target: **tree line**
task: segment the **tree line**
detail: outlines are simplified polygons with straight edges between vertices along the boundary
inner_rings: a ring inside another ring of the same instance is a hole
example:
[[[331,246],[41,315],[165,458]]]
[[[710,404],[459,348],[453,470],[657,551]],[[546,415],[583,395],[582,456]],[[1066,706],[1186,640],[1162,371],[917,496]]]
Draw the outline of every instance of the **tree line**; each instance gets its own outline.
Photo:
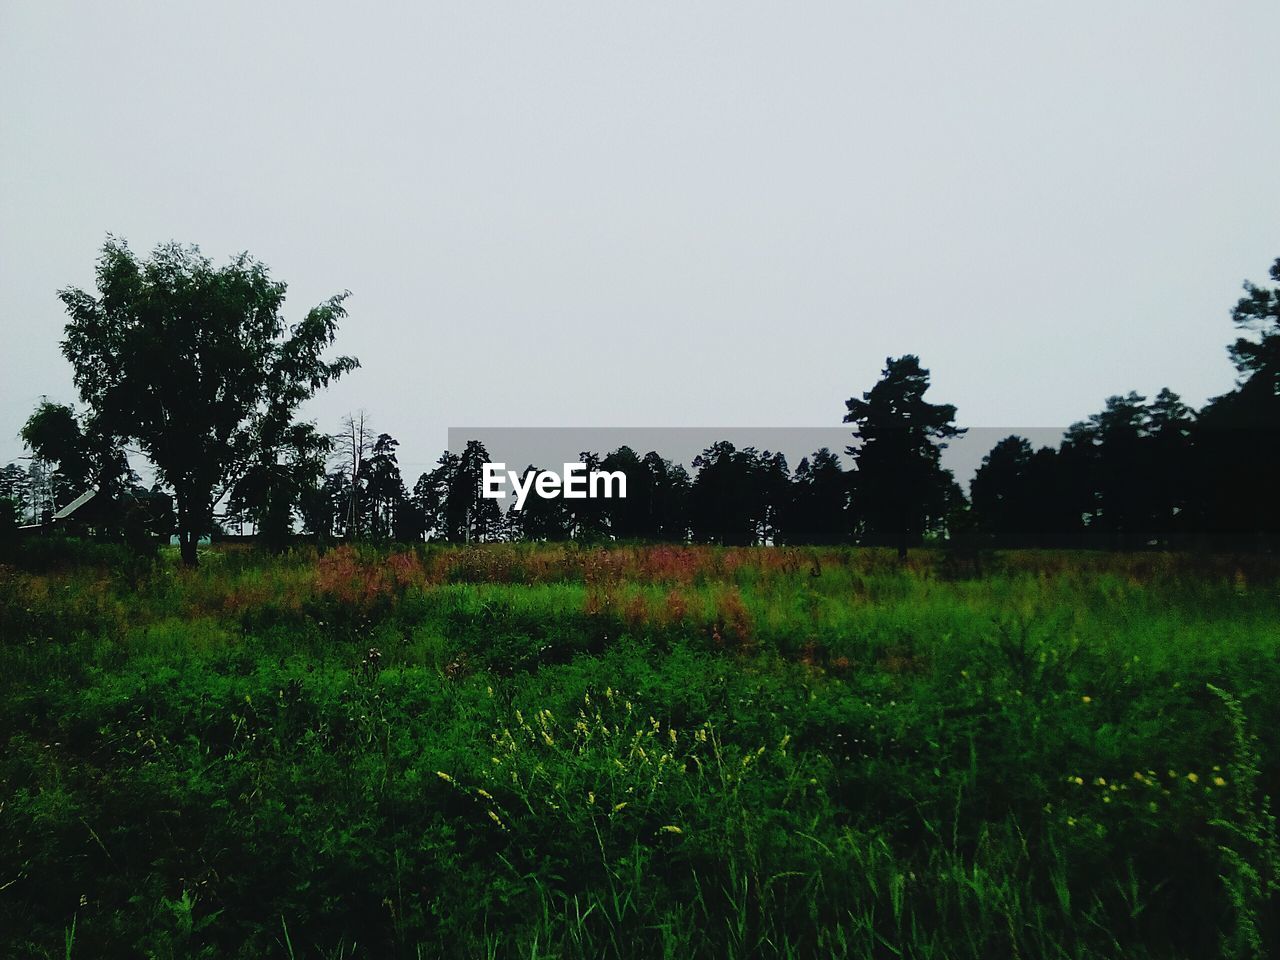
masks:
[[[59,292],[70,318],[62,344],[84,409],[43,401],[25,424],[21,437],[34,456],[28,469],[12,463],[0,472],[0,526],[37,520],[92,487],[117,511],[97,524],[105,533],[126,538],[177,532],[185,562],[194,563],[200,534],[250,524],[263,545],[280,549],[296,539],[393,541],[628,540],[738,544],[864,544],[906,549],[934,539],[1012,547],[1186,548],[1273,549],[1280,529],[1280,290],[1248,284],[1231,314],[1240,335],[1228,350],[1238,374],[1235,388],[1194,411],[1167,387],[1151,399],[1132,393],[1108,397],[1102,410],[1071,426],[1058,446],[1037,448],[1019,435],[1002,438],[985,457],[965,492],[940,461],[947,442],[964,434],[953,405],[927,401],[931,375],[914,354],[888,359],[877,384],[844,402],[851,443],[840,453],[822,448],[790,468],[783,454],[717,441],[692,460],[692,472],[652,451],[581,452],[587,467],[625,473],[626,499],[547,500],[532,494],[521,511],[505,511],[481,494],[485,446],[474,439],[407,486],[397,460],[398,441],[356,413],[331,434],[295,416],[300,403],[359,364],[352,357],[325,358],[345,314],[343,292],[289,326],[280,315],[286,288],[246,253],[217,268],[194,247],[166,244],[144,259],[111,237],[97,260],[97,295],[73,288]],[[151,462],[158,482],[144,490],[124,453],[131,445]],[[1269,273],[1280,283],[1280,258]]]

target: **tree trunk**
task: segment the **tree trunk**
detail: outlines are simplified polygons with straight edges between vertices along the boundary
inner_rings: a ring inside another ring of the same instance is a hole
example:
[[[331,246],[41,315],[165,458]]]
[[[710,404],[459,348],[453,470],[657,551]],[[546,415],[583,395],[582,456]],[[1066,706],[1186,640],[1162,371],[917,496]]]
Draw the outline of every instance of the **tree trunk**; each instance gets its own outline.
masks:
[[[197,568],[199,563],[197,550],[200,531],[195,524],[190,502],[190,496],[178,492],[177,526],[181,560],[183,565],[190,568]]]
[[[188,529],[179,531],[180,554],[183,565],[192,568],[198,567],[198,554],[197,550],[198,534]]]

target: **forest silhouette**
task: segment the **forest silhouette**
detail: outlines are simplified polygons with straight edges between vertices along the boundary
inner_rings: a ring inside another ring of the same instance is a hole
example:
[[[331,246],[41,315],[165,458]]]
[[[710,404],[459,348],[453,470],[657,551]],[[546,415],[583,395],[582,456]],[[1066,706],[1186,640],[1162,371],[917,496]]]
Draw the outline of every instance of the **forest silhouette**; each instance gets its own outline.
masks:
[[[1239,336],[1227,349],[1238,374],[1235,388],[1194,410],[1167,387],[1150,399],[1133,392],[1108,397],[1102,410],[1069,427],[1058,447],[1036,447],[1018,434],[1003,438],[986,454],[965,492],[940,459],[948,441],[963,434],[954,405],[929,402],[930,372],[914,354],[887,358],[879,382],[844,402],[850,444],[841,452],[820,448],[791,469],[782,453],[716,441],[692,461],[692,472],[655,451],[581,452],[586,467],[625,473],[628,496],[617,500],[530,499],[522,511],[505,510],[482,496],[482,469],[490,454],[478,440],[445,454],[410,487],[401,473],[395,437],[375,430],[364,413],[347,418],[333,435],[295,417],[300,404],[359,361],[321,356],[336,339],[346,293],[331,298],[291,326],[279,315],[286,287],[246,253],[217,268],[194,247],[166,244],[144,259],[111,237],[98,257],[96,294],[70,288],[59,293],[70,316],[62,350],[72,365],[82,407],[43,400],[21,430],[32,464],[0,467],[0,536],[11,540],[17,528],[41,526],[88,490],[96,491],[95,535],[141,543],[176,532],[190,564],[200,536],[251,528],[262,545],[278,550],[298,541],[488,542],[497,540],[698,542],[726,544],[859,544],[907,549],[926,543],[982,548],[1274,549],[1280,529],[1280,289],[1248,284],[1231,314]],[[157,484],[144,489],[123,451],[132,442],[154,466]],[[1280,283],[1280,258],[1269,277]]]

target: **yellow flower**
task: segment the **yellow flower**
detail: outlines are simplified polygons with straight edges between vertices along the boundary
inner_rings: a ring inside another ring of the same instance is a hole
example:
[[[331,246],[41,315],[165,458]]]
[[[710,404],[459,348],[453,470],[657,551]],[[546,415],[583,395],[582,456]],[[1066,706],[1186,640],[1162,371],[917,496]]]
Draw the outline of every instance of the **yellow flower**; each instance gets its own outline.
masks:
[[[1083,695],[1081,698],[1082,703],[1087,704],[1092,702],[1091,696],[1087,695]]]
[[[1103,777],[1099,776],[1093,781],[1094,785],[1099,786],[1106,786],[1108,781]]]
[[[445,772],[437,770],[436,775],[444,781],[450,784],[455,784],[456,782],[452,776]]]
[[[589,791],[587,799],[589,805],[594,805],[595,801],[595,795],[593,791]]]
[[[1218,787],[1222,787],[1226,786],[1227,782],[1223,777],[1219,776],[1215,776],[1212,781],[1214,785]]]
[[[1198,782],[1199,778],[1197,774],[1193,772],[1191,772],[1186,775],[1186,779],[1190,782],[1194,784]]]
[[[624,801],[614,805],[612,812],[617,813],[619,812],[628,805],[628,801]]]
[[[672,825],[665,825],[660,828],[660,832],[679,835],[683,833],[682,829],[678,826]]]
[[[1083,777],[1078,776],[1069,777],[1067,781],[1078,785],[1083,785],[1084,783]]]
[[[482,797],[488,800],[492,801],[494,798],[489,792],[482,788],[477,788],[477,794]]]

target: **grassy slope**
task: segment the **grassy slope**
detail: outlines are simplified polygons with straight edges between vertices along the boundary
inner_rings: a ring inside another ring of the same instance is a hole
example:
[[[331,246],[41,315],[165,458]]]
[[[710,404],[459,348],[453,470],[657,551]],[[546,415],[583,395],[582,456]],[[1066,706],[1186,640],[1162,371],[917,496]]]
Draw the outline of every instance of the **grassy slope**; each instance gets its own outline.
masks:
[[[984,579],[943,581],[925,552],[904,569],[882,552],[628,548],[603,551],[502,546],[393,555],[348,550],[276,560],[218,552],[195,574],[164,564],[151,575],[92,567],[40,575],[0,572],[0,954],[61,956],[74,922],[73,956],[898,956],[928,957],[1243,956],[1276,948],[1273,832],[1261,797],[1280,786],[1280,583],[1275,566],[1145,555],[1010,554]]]

